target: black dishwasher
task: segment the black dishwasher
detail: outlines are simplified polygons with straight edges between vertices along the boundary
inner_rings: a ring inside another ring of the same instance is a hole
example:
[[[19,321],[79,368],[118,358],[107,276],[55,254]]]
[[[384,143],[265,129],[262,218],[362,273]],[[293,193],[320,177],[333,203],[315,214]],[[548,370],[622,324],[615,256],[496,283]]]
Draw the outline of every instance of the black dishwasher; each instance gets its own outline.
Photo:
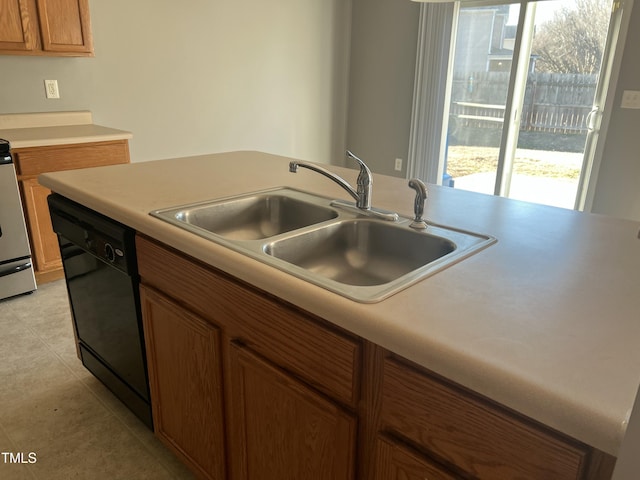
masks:
[[[128,227],[57,194],[51,194],[48,199],[53,229],[57,233],[78,346],[83,365],[108,387],[123,403],[147,425],[152,428],[152,419],[138,286],[139,282],[135,250],[135,232]]]

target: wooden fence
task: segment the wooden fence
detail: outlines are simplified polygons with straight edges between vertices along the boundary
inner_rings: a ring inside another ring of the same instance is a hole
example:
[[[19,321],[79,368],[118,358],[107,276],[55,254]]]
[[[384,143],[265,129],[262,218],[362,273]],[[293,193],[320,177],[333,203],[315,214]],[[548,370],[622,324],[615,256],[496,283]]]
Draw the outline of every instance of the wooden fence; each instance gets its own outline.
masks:
[[[584,134],[587,129],[587,117],[592,108],[597,79],[597,75],[535,73],[529,75],[526,88],[521,119],[521,130],[576,134]],[[455,120],[457,128],[468,126],[476,128],[500,128],[503,121],[509,77],[509,72],[479,72],[471,74],[455,74],[452,87],[452,102],[450,113]]]

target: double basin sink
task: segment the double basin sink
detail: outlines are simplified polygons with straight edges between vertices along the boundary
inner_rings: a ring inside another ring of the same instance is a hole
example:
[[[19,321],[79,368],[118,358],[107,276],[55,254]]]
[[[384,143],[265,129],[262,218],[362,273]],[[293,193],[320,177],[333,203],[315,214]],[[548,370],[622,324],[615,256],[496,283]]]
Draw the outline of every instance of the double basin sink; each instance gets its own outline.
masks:
[[[287,187],[279,188],[218,200],[152,211],[151,215],[300,278],[356,301],[367,303],[378,302],[404,288],[496,242],[494,237],[443,226],[431,224],[424,230],[410,229],[411,219],[402,217],[394,222],[372,218],[334,206],[330,199]]]

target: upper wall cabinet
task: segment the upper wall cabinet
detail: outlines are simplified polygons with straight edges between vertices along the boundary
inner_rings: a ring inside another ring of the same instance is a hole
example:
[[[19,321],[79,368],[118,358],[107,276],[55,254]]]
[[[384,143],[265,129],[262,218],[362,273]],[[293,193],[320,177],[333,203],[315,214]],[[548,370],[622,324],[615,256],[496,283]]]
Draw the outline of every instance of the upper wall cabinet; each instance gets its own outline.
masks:
[[[36,19],[29,0],[0,0],[0,49],[3,51],[12,51],[18,53],[22,53],[35,49],[37,44],[37,26],[33,23]]]
[[[93,56],[93,46],[89,13],[88,0],[0,0],[0,54],[58,56]]]

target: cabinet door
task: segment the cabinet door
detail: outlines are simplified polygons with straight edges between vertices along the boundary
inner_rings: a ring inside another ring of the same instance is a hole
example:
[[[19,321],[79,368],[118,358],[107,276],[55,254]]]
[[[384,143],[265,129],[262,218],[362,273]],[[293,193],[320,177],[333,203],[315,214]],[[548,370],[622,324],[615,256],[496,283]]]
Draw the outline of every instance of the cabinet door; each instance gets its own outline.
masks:
[[[382,429],[395,433],[450,465],[454,465],[476,479],[505,480],[517,479],[574,480],[583,477],[588,466],[589,452],[583,445],[550,431],[545,428],[436,377],[421,369],[411,367],[394,358],[387,358],[384,362],[381,417]]]
[[[232,387],[231,403],[232,425],[233,478],[249,480],[344,480],[353,478],[354,466],[356,421],[354,417],[305,385],[267,362],[245,348],[232,344],[230,351],[231,368],[230,379]]]
[[[375,476],[375,480],[454,480],[458,478],[441,467],[415,453],[404,446],[384,436],[379,436],[377,442]]]
[[[37,0],[42,44],[42,49],[46,51],[59,52],[92,53],[93,45],[88,4],[88,0]]]
[[[205,321],[152,290],[141,285],[141,299],[154,423],[156,435],[200,477],[208,479],[225,479],[224,429],[221,378],[220,335],[217,329]]]
[[[0,50],[15,51],[26,51],[33,50],[37,44],[37,18],[33,2],[33,0],[0,0]]]
[[[20,181],[22,191],[27,223],[30,233],[32,253],[36,269],[40,273],[44,273],[55,270],[62,270],[62,265],[56,233],[53,232],[47,201],[47,196],[52,192],[38,183],[37,178],[31,178]]]

